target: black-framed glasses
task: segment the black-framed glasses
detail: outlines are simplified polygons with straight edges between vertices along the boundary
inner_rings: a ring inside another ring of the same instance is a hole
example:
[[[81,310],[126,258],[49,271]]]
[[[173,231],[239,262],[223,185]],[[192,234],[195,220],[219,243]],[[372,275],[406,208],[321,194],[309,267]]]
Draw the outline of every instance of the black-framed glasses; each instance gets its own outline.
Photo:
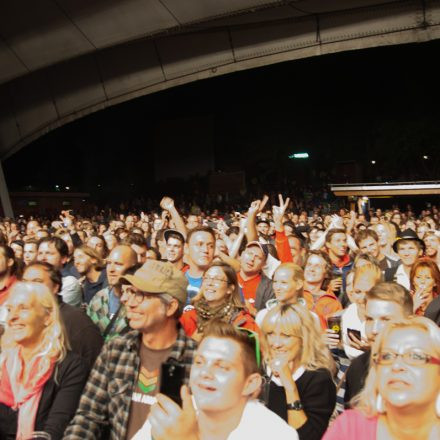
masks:
[[[134,290],[133,288],[129,288],[125,290],[122,290],[122,295],[126,295],[127,297],[126,301],[127,303],[130,297],[134,297],[135,301],[138,305],[142,303],[145,298],[149,298],[148,299],[159,296],[158,294],[154,294],[154,295],[147,292],[143,292],[138,290]]]
[[[255,346],[255,352],[256,360],[258,368],[260,368],[261,362],[261,353],[259,337],[258,333],[252,330],[246,328],[240,327],[235,327],[239,332],[246,333],[249,338],[254,340]]]
[[[440,365],[440,359],[426,353],[421,350],[417,349],[411,349],[402,353],[398,353],[388,350],[384,350],[375,354],[373,357],[374,362],[379,365],[390,365],[400,356],[407,365],[416,366],[422,366],[428,364],[433,364]]]

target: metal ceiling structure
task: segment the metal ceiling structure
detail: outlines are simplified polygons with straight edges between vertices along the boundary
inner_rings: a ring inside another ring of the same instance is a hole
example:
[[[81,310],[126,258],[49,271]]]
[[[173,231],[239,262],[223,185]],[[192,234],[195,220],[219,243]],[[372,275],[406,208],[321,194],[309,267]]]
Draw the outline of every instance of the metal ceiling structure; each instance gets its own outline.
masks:
[[[389,0],[295,0],[286,1],[254,0],[41,0],[37,1],[13,0],[0,5],[0,161],[47,132],[86,115],[128,100],[181,84],[245,69],[324,54],[370,47],[432,40],[440,37],[440,0],[393,1]],[[0,187],[5,184],[0,172]]]

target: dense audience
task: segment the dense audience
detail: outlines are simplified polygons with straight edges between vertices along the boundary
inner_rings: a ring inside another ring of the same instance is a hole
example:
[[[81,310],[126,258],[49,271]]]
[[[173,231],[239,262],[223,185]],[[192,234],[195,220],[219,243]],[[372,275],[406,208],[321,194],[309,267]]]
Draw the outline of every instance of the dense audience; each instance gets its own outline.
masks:
[[[202,440],[260,438],[271,436],[278,439],[440,439],[440,211],[434,206],[416,215],[411,209],[367,209],[363,199],[349,209],[329,213],[326,202],[307,212],[304,204],[271,195],[253,201],[245,208],[210,199],[211,209],[203,212],[197,204],[179,209],[172,198],[164,197],[156,208],[97,212],[87,216],[63,210],[58,218],[0,219],[0,439],[29,439],[37,430],[49,434],[52,439]]]

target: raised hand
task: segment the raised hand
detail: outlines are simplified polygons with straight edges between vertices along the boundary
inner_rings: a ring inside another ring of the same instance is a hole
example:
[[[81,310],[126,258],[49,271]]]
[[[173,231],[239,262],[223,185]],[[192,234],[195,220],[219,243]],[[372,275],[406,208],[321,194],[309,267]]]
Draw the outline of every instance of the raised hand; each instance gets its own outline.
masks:
[[[276,226],[278,225],[282,226],[283,218],[285,214],[287,208],[290,202],[290,198],[286,198],[285,202],[284,200],[283,202],[283,197],[280,193],[278,196],[279,198],[279,206],[275,205],[272,206],[272,212],[274,221]]]
[[[175,207],[174,202],[175,201],[171,198],[166,196],[164,197],[163,197],[160,203],[160,207],[164,210],[170,211]]]

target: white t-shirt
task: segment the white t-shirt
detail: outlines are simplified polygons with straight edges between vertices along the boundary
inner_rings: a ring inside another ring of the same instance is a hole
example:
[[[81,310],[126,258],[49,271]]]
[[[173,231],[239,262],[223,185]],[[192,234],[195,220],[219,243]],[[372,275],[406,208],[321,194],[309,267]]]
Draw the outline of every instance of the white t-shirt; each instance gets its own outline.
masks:
[[[256,400],[250,400],[245,407],[239,425],[228,435],[228,440],[257,440],[261,439],[292,440],[296,440],[299,438],[296,430],[287,424],[283,419]]]
[[[363,322],[359,319],[357,311],[357,304],[351,303],[344,312],[342,316],[342,337],[343,347],[345,352],[349,359],[352,359],[364,353],[364,352],[353,347],[349,343],[349,339],[347,331],[348,328],[361,331],[361,338],[366,338],[365,327],[365,321]]]

